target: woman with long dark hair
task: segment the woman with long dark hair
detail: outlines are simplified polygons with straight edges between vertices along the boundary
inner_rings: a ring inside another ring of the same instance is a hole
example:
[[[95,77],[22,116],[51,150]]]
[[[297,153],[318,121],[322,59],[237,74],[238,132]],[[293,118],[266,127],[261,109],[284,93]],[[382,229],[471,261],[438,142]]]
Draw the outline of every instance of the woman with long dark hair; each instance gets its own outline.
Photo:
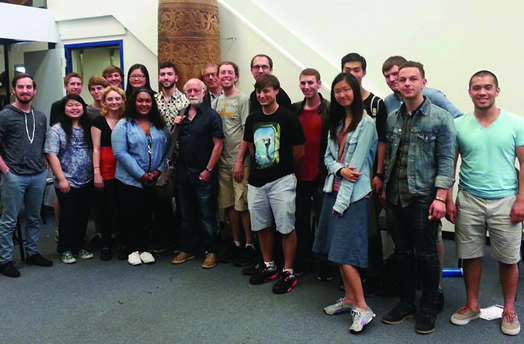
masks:
[[[60,208],[59,234],[57,250],[63,263],[70,264],[76,262],[75,255],[84,260],[93,258],[93,254],[85,249],[83,241],[86,232],[91,203],[93,186],[92,149],[90,130],[90,121],[87,114],[85,101],[78,95],[70,94],[61,100],[62,113],[59,122],[51,127],[48,131],[44,149],[50,166],[55,176],[55,188]]]
[[[370,212],[370,196],[371,188],[370,175],[373,165],[378,139],[373,119],[364,112],[360,89],[357,80],[350,74],[340,74],[333,80],[330,110],[328,146],[326,150],[324,162],[328,171],[324,187],[325,196],[318,227],[318,231],[313,250],[339,265],[346,295],[334,304],[323,309],[327,315],[332,315],[351,311],[353,318],[349,328],[351,333],[357,333],[363,330],[375,316],[365,301],[358,268],[367,268],[368,260],[368,232]]]
[[[93,161],[95,193],[95,201],[101,210],[101,222],[102,248],[100,256],[101,260],[108,261],[112,259],[112,253],[110,248],[112,239],[113,223],[113,219],[117,205],[116,181],[115,177],[116,165],[116,160],[113,153],[111,142],[111,134],[117,123],[123,116],[126,98],[123,90],[118,87],[110,86],[103,91],[101,101],[102,107],[100,115],[94,119],[91,131],[93,146]]]
[[[152,90],[150,83],[150,78],[149,73],[145,65],[139,64],[133,64],[130,68],[127,74],[128,75],[126,87],[126,98],[129,99],[132,93],[140,88],[144,88],[148,90]]]
[[[170,142],[169,132],[159,113],[152,90],[141,88],[132,93],[131,97],[128,99],[124,116],[115,127],[111,136],[113,152],[117,162],[116,168],[117,190],[121,207],[120,216],[122,223],[124,246],[119,254],[119,259],[128,259],[128,263],[132,265],[138,265],[142,263],[155,263],[155,258],[148,252],[149,230],[148,226],[151,218],[153,205],[156,195],[154,185],[164,167],[164,157]]]

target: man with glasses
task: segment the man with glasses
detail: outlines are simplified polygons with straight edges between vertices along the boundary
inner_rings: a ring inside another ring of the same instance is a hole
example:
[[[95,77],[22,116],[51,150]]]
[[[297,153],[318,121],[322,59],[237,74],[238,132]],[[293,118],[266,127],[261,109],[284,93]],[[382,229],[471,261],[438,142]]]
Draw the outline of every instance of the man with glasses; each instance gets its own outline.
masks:
[[[201,79],[207,87],[207,92],[205,92],[204,100],[204,104],[210,107],[212,102],[219,96],[223,93],[222,87],[220,81],[218,77],[218,66],[215,64],[209,64],[202,70],[201,75]]]
[[[255,81],[262,75],[267,75],[272,74],[273,68],[273,63],[272,59],[268,56],[264,54],[258,54],[253,57],[251,61],[250,68]],[[279,105],[288,109],[294,111],[290,98],[284,90],[280,87],[278,94],[277,92],[276,100]],[[257,98],[256,93],[254,90],[250,95],[250,113],[251,113],[262,108]]]

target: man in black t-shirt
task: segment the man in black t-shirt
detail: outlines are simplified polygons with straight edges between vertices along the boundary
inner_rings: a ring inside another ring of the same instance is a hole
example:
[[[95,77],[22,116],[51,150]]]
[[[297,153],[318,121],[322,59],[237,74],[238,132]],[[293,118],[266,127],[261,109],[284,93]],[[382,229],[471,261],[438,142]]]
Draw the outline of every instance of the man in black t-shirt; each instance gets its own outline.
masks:
[[[255,81],[261,76],[266,75],[271,75],[273,70],[273,63],[272,59],[268,56],[263,54],[258,54],[253,57],[251,61],[250,68]],[[276,101],[280,106],[288,109],[294,111],[290,98],[284,90],[280,88],[276,96]],[[256,89],[250,95],[250,113],[260,109],[262,107],[257,98]]]
[[[290,111],[280,106],[277,99],[280,89],[280,85],[277,78],[269,74],[258,77],[255,86],[257,98],[262,107],[247,117],[244,134],[244,141],[249,148],[252,157],[250,174],[248,180],[248,205],[251,216],[252,230],[258,232],[259,239],[264,261],[259,267],[258,272],[250,277],[250,283],[257,285],[277,278],[279,274],[273,258],[273,232],[272,225],[274,216],[277,231],[282,234],[282,243],[285,261],[283,270],[278,281],[273,287],[273,293],[285,293],[291,291],[297,282],[293,269],[297,240],[295,230],[295,203],[297,179],[294,174],[294,163],[304,155],[305,136],[299,119]]]
[[[383,190],[384,165],[384,161],[386,149],[386,131],[387,111],[383,100],[364,88],[361,81],[365,77],[367,65],[365,58],[357,53],[349,53],[341,59],[341,68],[343,73],[349,73],[353,75],[359,83],[365,110],[375,121],[378,137],[378,141],[377,153],[373,168],[372,188],[373,192],[370,223],[369,233],[368,248],[369,266],[367,272],[367,276],[362,276],[364,292],[365,296],[373,296],[379,289],[381,282],[382,266],[383,260],[381,235],[378,223],[381,207],[379,198]]]

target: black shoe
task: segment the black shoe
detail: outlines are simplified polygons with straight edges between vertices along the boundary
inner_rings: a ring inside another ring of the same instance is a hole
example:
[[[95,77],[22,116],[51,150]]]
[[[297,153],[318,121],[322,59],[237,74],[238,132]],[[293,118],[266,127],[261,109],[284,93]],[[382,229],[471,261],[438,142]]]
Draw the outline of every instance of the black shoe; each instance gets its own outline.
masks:
[[[253,274],[250,278],[249,282],[253,285],[259,285],[271,280],[276,279],[278,276],[278,272],[276,268],[270,269],[267,268],[264,263],[262,263],[257,273]]]
[[[396,325],[401,323],[405,320],[409,318],[413,318],[416,314],[416,307],[412,306],[402,303],[401,303],[393,309],[382,318],[382,322],[388,324],[392,325]]]
[[[256,261],[259,256],[256,250],[251,246],[246,246],[248,247],[245,247],[241,255],[237,257],[238,258],[233,261],[233,265],[239,267],[243,267],[248,266],[252,264]]]
[[[396,283],[383,283],[381,287],[378,291],[378,295],[385,297],[391,297],[398,296],[399,294],[399,285]]]
[[[95,235],[92,239],[87,242],[85,246],[86,250],[93,252],[94,251],[101,249],[103,245],[101,236],[99,235]]]
[[[112,252],[110,248],[105,247],[101,249],[100,259],[103,261],[110,261],[112,258]]]
[[[277,281],[273,287],[273,293],[278,294],[282,294],[290,292],[296,285],[297,283],[296,275],[295,274],[291,275],[292,274],[288,271],[283,271],[280,276],[279,280]]]
[[[154,253],[161,253],[166,251],[170,249],[173,245],[169,243],[161,243],[157,245],[153,250]]]
[[[294,275],[299,276],[300,276],[310,271],[310,266],[308,263],[298,262],[299,263],[295,263],[293,270],[294,270]]]
[[[44,267],[51,267],[54,263],[50,260],[45,258],[41,255],[38,253],[36,253],[26,258],[26,264],[39,266]]]
[[[233,244],[220,256],[219,261],[221,263],[230,263],[232,262],[239,257],[242,253],[242,248]]]
[[[243,275],[250,276],[251,276],[259,272],[259,271],[263,265],[265,263],[261,262],[249,267],[242,269],[242,271]]]
[[[8,277],[20,277],[21,274],[20,273],[18,269],[14,266],[14,262],[13,261],[9,261],[9,262],[0,265],[0,273]]]
[[[372,297],[376,295],[380,288],[381,284],[381,283],[380,279],[374,278],[369,278],[369,277],[364,281],[362,283],[363,290],[365,298],[366,297]]]
[[[417,315],[416,320],[416,332],[420,334],[429,334],[434,332],[435,330],[436,318],[436,312],[432,311],[421,310]]]
[[[333,274],[331,266],[324,264],[323,264],[319,266],[318,278],[319,281],[331,281],[333,278]]]
[[[118,260],[127,260],[128,258],[129,253],[130,253],[126,247],[121,247],[118,254]]]
[[[442,289],[438,289],[437,296],[437,300],[436,313],[440,313],[443,311],[444,303],[444,293]]]

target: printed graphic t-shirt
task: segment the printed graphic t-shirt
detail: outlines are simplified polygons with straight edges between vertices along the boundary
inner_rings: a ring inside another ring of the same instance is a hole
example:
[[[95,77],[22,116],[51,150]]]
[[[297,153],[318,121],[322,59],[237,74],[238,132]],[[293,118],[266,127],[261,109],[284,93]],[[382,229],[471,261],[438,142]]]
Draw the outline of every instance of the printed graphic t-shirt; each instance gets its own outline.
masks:
[[[306,141],[303,129],[299,118],[293,114],[290,110],[280,107],[272,115],[265,115],[261,109],[254,112],[247,118],[244,135],[244,141],[254,144],[254,155],[251,162],[251,170],[248,182],[251,186],[259,187],[285,176],[294,173],[293,146],[302,145]]]

